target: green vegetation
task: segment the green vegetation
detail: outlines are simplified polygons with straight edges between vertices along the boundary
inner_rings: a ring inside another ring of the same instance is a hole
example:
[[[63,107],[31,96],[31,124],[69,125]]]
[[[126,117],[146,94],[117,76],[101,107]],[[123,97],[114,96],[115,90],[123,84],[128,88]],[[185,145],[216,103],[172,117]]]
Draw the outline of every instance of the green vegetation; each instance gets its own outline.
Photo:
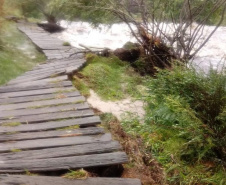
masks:
[[[21,123],[19,122],[10,122],[12,123],[8,123],[2,124],[2,126],[11,127],[16,127],[21,125]]]
[[[1,35],[0,37],[2,48],[0,51],[0,73],[1,71],[0,80],[0,85],[7,83],[9,80],[13,79],[26,71],[30,69],[36,64],[45,60],[45,59],[44,55],[38,52],[35,47],[23,34],[18,31],[15,24],[13,23],[8,22],[4,21],[1,28]]]
[[[64,46],[70,46],[72,45],[68,42],[64,42],[63,45]]]
[[[84,81],[76,76],[74,76],[73,79],[73,83],[75,87],[79,90],[82,95],[88,97],[90,95],[89,88]]]
[[[11,149],[10,151],[14,153],[23,151],[20,149]]]
[[[25,174],[28,176],[38,176],[38,174],[33,173],[29,172],[31,171],[25,170]]]
[[[130,114],[128,119],[124,119],[123,126],[126,131],[131,134],[142,138],[146,146],[147,153],[151,153],[163,166],[167,174],[167,180],[169,184],[226,184],[225,174],[226,150],[225,146],[226,140],[225,134],[226,124],[226,75],[223,73],[219,73],[212,71],[207,75],[200,73],[181,67],[176,67],[171,71],[165,70],[159,71],[156,79],[151,79],[146,82],[149,89],[148,96],[146,100],[148,104],[147,109],[146,120],[144,124],[140,124],[136,116],[132,119]]]
[[[72,130],[79,129],[81,127],[78,125],[72,125],[74,126],[63,127],[65,128],[56,129],[59,131]]]
[[[63,175],[64,178],[73,179],[84,179],[88,178],[88,174],[89,176],[88,172],[82,169],[74,171],[70,170],[71,171]]]
[[[141,92],[136,88],[144,83],[144,79],[135,72],[127,63],[120,61],[117,57],[113,56],[109,58],[101,57],[91,54],[87,56],[88,65],[77,74],[82,77],[82,81],[75,77],[75,83],[76,87],[80,90],[82,89],[85,94],[88,94],[87,86],[92,89],[96,91],[98,95],[102,97],[105,100],[119,100],[125,98],[129,96],[137,98],[141,96]]]

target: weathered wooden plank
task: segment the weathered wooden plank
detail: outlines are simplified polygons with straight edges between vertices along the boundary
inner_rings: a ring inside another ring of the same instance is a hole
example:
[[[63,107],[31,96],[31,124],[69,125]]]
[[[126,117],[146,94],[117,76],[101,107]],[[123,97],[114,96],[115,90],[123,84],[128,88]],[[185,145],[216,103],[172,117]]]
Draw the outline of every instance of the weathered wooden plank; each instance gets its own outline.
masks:
[[[38,70],[38,71],[25,74],[22,75],[16,78],[16,80],[23,80],[27,78],[34,78],[42,76],[47,75],[57,74],[63,72],[61,73],[65,72],[65,67],[60,67],[58,68],[53,68],[48,70],[42,71],[43,70]]]
[[[32,96],[19,97],[15,98],[10,98],[0,99],[0,104],[6,104],[17,103],[21,103],[37,101],[52,99],[60,99],[70,97],[82,96],[81,95],[78,91],[74,91],[76,92],[60,93],[48,94]]]
[[[93,135],[102,134],[104,133],[104,129],[103,128],[95,127],[90,127],[88,128],[77,129],[71,130],[53,131],[46,131],[23,133],[5,134],[1,134],[0,137],[0,142],[13,141],[29,140],[36,139],[52,138],[61,137],[68,137],[86,135]]]
[[[53,40],[49,40],[45,39],[47,40],[41,42],[39,41],[34,41],[35,44],[39,46],[38,47],[44,50],[63,50],[67,49],[66,50],[70,49],[70,47],[64,46],[63,47],[63,43],[59,42],[58,42],[54,45],[53,43],[49,43],[51,44],[49,45],[46,43],[45,42],[53,42]]]
[[[71,169],[76,169],[90,167],[94,167],[107,166],[120,164],[128,162],[128,158],[124,152],[113,152],[115,153],[98,154],[79,156],[70,157],[54,158],[48,159],[26,160],[10,161],[2,162],[0,170],[1,173],[26,172],[24,171],[27,170],[31,172],[52,171],[64,170]]]
[[[85,59],[77,58],[66,58],[64,59],[59,59],[47,60],[47,62],[40,64],[34,67],[33,70],[42,69],[50,67],[52,67],[64,64],[70,64],[76,62],[74,61],[79,62],[80,62],[81,59],[81,61]]]
[[[21,85],[19,84],[24,85],[35,84],[39,84],[41,82],[45,82],[43,83],[47,82],[51,83],[55,82],[66,81],[68,80],[68,75],[62,75],[64,76],[60,76],[51,78],[43,79],[35,81],[29,82],[25,82],[18,84],[11,84],[10,82],[6,84],[8,85],[13,86],[16,86],[14,87]]]
[[[65,105],[54,106],[52,107],[48,107],[33,109],[25,109],[27,110],[22,109],[18,110],[2,111],[0,113],[0,120],[18,119],[19,118],[23,116],[30,116],[42,114],[46,114],[60,112],[74,110],[81,110],[88,109],[89,107],[88,103],[84,102],[86,103],[73,104]]]
[[[57,69],[63,69],[61,68],[67,69],[65,68],[76,66],[80,66],[86,62],[84,61],[79,61],[81,62],[74,61],[72,62],[69,63],[69,62],[65,64],[63,63],[53,66],[50,65],[45,67],[40,66],[40,68],[36,69],[33,70],[23,74],[22,76],[25,77],[23,76],[27,76],[40,73],[40,74],[43,73],[50,72],[48,71],[53,71]]]
[[[1,143],[0,152],[9,152],[14,149],[28,150],[33,149],[38,149],[51,148],[63,146],[78,145],[86,144],[89,143],[93,143],[109,141],[112,139],[111,136],[111,134],[102,134],[104,135],[85,136],[66,137],[56,138],[41,139],[29,140],[22,141],[10,142]]]
[[[8,127],[0,126],[0,133],[6,133],[23,132],[34,132],[47,130],[51,130],[58,129],[71,126],[78,125],[81,127],[95,126],[96,125],[101,123],[101,121],[99,117],[97,116],[92,116],[90,117],[80,118],[67,120],[57,121],[47,122],[43,123],[33,124],[20,125],[16,127]]]
[[[70,180],[59,177],[50,177],[30,176],[24,176],[0,175],[0,179],[1,185],[141,185],[141,184],[140,180],[136,179],[114,178],[90,178],[83,180]]]
[[[93,116],[94,114],[93,110],[89,109],[84,109],[86,110],[71,111],[59,112],[48,114],[50,113],[44,114],[35,115],[27,116],[22,116],[17,119],[1,120],[0,121],[0,125],[4,125],[12,123],[24,123],[29,124],[42,122],[51,121],[62,119],[79,118]]]
[[[13,110],[29,108],[41,108],[39,107],[58,105],[72,103],[80,103],[85,101],[85,98],[82,96],[78,96],[76,97],[72,97],[60,99],[56,99],[46,100],[31,102],[15,104],[4,105],[0,105],[0,111]]]
[[[70,64],[66,65],[53,68],[46,69],[42,69],[38,70],[22,75],[20,79],[22,79],[26,77],[30,78],[35,76],[42,75],[43,75],[47,73],[54,73],[58,71],[61,71],[63,68],[65,71],[65,75],[66,73],[66,69],[72,67],[77,67],[77,68],[83,65],[85,63],[81,63],[79,64]]]
[[[83,53],[79,53],[77,54],[76,54],[70,57],[62,59],[47,59],[46,62],[45,62],[41,64],[39,64],[32,69],[36,69],[40,67],[40,66],[52,64],[57,64],[55,65],[60,64],[74,61],[78,61],[78,63],[81,59],[84,60],[85,60],[85,55]]]
[[[11,81],[10,84],[22,83],[31,81],[35,81],[48,78],[51,77],[55,77],[61,75],[65,73],[65,70],[64,69],[58,72],[46,74],[44,75],[45,74],[38,76],[24,79],[20,79],[16,80],[16,79]]]
[[[106,142],[100,142],[88,144],[78,145],[68,146],[64,147],[60,147],[44,149],[25,151],[16,152],[4,153],[0,153],[0,161],[23,160],[35,160],[40,159],[57,158],[62,157],[77,156],[95,154],[104,153],[108,153],[118,151],[122,149],[117,141],[108,141]]]
[[[21,83],[31,81],[39,80],[48,78],[54,76],[61,75],[65,73],[65,69],[59,69],[57,70],[48,72],[41,74],[37,74],[33,76],[30,76],[29,78],[26,76],[20,76],[16,78],[17,79],[11,81],[11,82],[13,81],[15,83]]]
[[[63,75],[65,76],[60,76],[52,78],[43,79],[35,81],[30,82],[26,82],[18,84],[12,84],[8,83],[6,86],[16,87],[20,87],[20,85],[26,86],[25,85],[29,86],[34,85],[35,85],[43,83],[47,84],[50,83],[54,83],[59,82],[66,81],[70,80],[68,79],[68,75]]]
[[[23,91],[19,92],[2,93],[0,95],[0,99],[3,98],[20,97],[28,96],[41,95],[48,94],[57,93],[72,92],[76,90],[74,87],[65,87],[63,88],[54,88],[38,90]]]
[[[66,61],[68,60],[63,60],[62,58],[62,61],[56,62],[51,62],[40,65],[39,65],[35,68],[32,69],[34,70],[25,73],[23,74],[27,74],[37,72],[39,70],[46,71],[44,70],[54,69],[70,65],[74,65],[79,64],[83,62],[81,59],[75,59],[71,60],[73,59]]]
[[[9,86],[11,85],[0,87],[0,93],[12,92],[25,91],[41,89],[45,89],[61,87],[70,87],[74,85],[70,82],[72,81],[63,81],[61,82],[62,81],[54,83],[45,82],[37,84],[38,83],[34,84],[30,83],[31,84],[22,84],[15,86]]]
[[[70,75],[75,72],[77,71],[85,65],[85,63],[82,64],[78,66],[71,66],[67,68],[66,69],[66,74]]]
[[[55,59],[47,60],[47,62],[45,63],[40,64],[33,68],[32,71],[43,69],[41,70],[46,69],[51,68],[49,69],[56,67],[60,67],[58,66],[64,67],[64,65],[70,65],[75,64],[73,65],[79,64],[87,61],[85,60],[84,55],[76,55],[70,58],[59,59]]]

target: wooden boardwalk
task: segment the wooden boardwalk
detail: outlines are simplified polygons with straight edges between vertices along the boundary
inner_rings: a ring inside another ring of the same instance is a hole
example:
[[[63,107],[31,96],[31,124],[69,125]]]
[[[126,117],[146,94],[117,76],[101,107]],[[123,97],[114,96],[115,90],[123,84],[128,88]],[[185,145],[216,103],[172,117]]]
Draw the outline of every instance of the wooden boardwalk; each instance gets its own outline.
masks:
[[[68,78],[69,75],[78,70],[86,63],[83,54],[71,55],[77,51],[69,46],[63,46],[63,42],[57,39],[52,37],[46,32],[34,25],[30,24],[26,25],[22,24],[18,26],[20,30],[26,34],[47,57],[46,63],[40,64],[30,71],[9,82],[7,85],[0,87],[0,173],[5,174],[22,173],[27,171],[32,172],[53,172],[71,169],[92,168],[122,164],[128,162],[128,158],[117,141],[112,140],[111,134],[105,132],[103,128],[96,126],[102,123],[99,117],[95,115],[93,111],[87,103],[85,98],[75,89],[72,83]],[[104,184],[140,185],[140,181],[131,179],[122,179],[90,178],[83,181],[79,180],[75,181],[66,180],[58,177],[37,177],[4,175],[0,175],[0,184],[6,185],[15,183],[30,185],[52,185],[64,184],[99,185]]]

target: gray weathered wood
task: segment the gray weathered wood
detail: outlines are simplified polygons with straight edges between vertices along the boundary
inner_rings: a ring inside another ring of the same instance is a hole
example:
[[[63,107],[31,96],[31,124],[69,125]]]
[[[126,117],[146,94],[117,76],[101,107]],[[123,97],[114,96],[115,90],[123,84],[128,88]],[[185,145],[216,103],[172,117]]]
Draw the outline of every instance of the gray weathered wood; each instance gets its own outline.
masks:
[[[84,67],[82,66],[86,64],[84,63],[78,66],[71,66],[67,68],[66,67],[66,72],[65,73],[69,75],[70,75],[77,71],[81,68]]]
[[[21,84],[17,86],[6,86],[0,87],[0,93],[13,92],[25,91],[41,89],[57,88],[62,87],[71,87],[74,85],[70,82],[72,81],[61,81],[63,82],[59,82],[53,83],[45,82],[38,84]]]
[[[18,110],[2,111],[0,113],[0,120],[18,119],[19,118],[23,116],[31,116],[35,115],[59,112],[74,110],[81,110],[88,109],[89,107],[88,103],[85,102],[85,103],[74,104],[62,105],[50,107],[39,108],[35,109],[25,109],[27,110],[22,109]]]
[[[53,130],[62,128],[76,125],[80,125],[81,127],[94,126],[101,123],[101,121],[99,117],[97,116],[92,116],[90,117],[81,118],[75,119],[66,120],[58,121],[47,122],[43,123],[33,124],[20,125],[16,127],[8,127],[0,126],[0,133],[5,133],[22,132],[34,132],[48,130]]]
[[[86,135],[92,135],[103,134],[104,132],[103,128],[95,127],[91,127],[87,128],[81,128],[72,130],[46,131],[23,133],[2,134],[0,136],[0,142],[13,141],[27,140],[36,139],[52,138],[59,137],[68,137]]]
[[[49,73],[40,75],[34,77],[21,79],[17,79],[10,81],[10,84],[14,84],[28,82],[35,81],[48,78],[53,77],[59,76],[65,74],[65,69],[62,69],[62,70],[52,73],[53,72]]]
[[[12,123],[18,123],[29,124],[43,122],[52,121],[62,119],[79,118],[93,116],[94,114],[93,110],[89,109],[87,109],[83,110],[72,111],[58,112],[54,113],[48,114],[50,113],[44,114],[35,115],[27,116],[22,116],[17,119],[1,120],[0,121],[0,125],[4,125]]]
[[[69,180],[64,178],[58,177],[50,177],[30,176],[24,176],[0,175],[0,179],[1,185],[141,185],[141,184],[140,180],[136,179],[115,178],[89,178],[85,180]]]
[[[1,162],[1,166],[0,171],[2,173],[6,173],[11,172],[9,173],[18,172],[24,172],[26,171],[35,172],[64,170],[71,169],[76,169],[90,167],[94,167],[107,166],[125,163],[128,162],[128,158],[124,152],[113,152],[115,153],[98,154],[79,156],[68,157],[54,158],[48,159],[26,160],[20,160]]]
[[[79,96],[75,97],[70,97],[66,98],[58,99],[45,100],[32,102],[22,103],[14,104],[4,105],[0,105],[0,111],[13,110],[29,108],[38,108],[46,106],[51,106],[55,105],[55,106],[63,104],[74,103],[80,103],[85,101],[85,98],[82,96]]]
[[[84,54],[79,54],[71,57],[77,49],[63,45],[63,41],[57,40],[41,29],[34,25],[30,26],[26,26],[20,25],[21,29],[46,56],[49,60],[13,80],[9,82],[7,86],[0,87],[0,118],[0,173],[18,173],[27,171],[34,172],[41,172],[104,166],[116,165],[124,163],[128,161],[126,154],[118,151],[122,149],[118,142],[112,141],[111,134],[104,134],[104,129],[97,127],[91,127],[101,123],[99,116],[94,116],[94,112],[89,107],[87,103],[80,103],[85,101],[84,97],[79,95],[71,83],[67,81],[66,74],[70,75],[85,64]],[[13,183],[20,183],[32,185],[35,179],[31,180],[23,176],[13,176],[17,178]],[[87,179],[86,181],[78,181],[87,184],[103,184],[101,179],[91,180]],[[116,184],[132,184],[136,181],[126,180],[120,181],[118,178]],[[13,127],[6,124],[15,122],[19,122],[23,124]],[[27,182],[18,182],[19,178],[25,178]],[[63,80],[52,83],[53,78]],[[5,178],[3,183],[12,183]],[[56,129],[68,127],[65,131]],[[40,182],[40,178],[37,178],[36,185]],[[24,150],[16,153],[15,149]],[[81,128],[74,127],[69,127],[77,125]],[[42,185],[46,184],[41,179]],[[13,103],[7,105],[2,103]],[[141,185],[138,180],[136,184]],[[63,93],[69,96],[60,95]]]
[[[23,82],[19,84],[11,84],[10,82],[6,84],[8,85],[16,87],[20,85],[20,84],[23,85],[27,85],[34,84],[32,85],[43,83],[41,82],[45,83],[47,82],[51,83],[63,81],[67,81],[68,80],[68,76],[67,75],[61,76],[51,78],[43,79],[35,81],[29,82]]]
[[[19,92],[2,93],[0,95],[0,99],[3,98],[20,97],[29,96],[40,95],[56,93],[71,92],[75,91],[75,88],[73,87],[65,87],[63,88],[54,88],[38,90],[23,91]]]
[[[65,72],[65,68],[63,67],[59,67],[61,68],[51,69],[47,71],[42,72],[40,69],[40,73],[36,72],[38,73],[34,73],[28,74],[30,73],[22,75],[16,78],[15,80],[19,81],[23,81],[27,79],[25,78],[33,79],[37,77],[41,77],[44,76],[49,75],[48,77],[62,72],[63,73]]]
[[[18,83],[30,82],[39,80],[44,79],[51,77],[54,77],[59,76],[65,74],[65,69],[60,69],[62,70],[58,70],[54,72],[51,72],[34,76],[28,78],[26,77],[19,77],[14,80],[11,81],[11,84],[14,84],[12,83],[17,84],[15,83],[19,84]]]
[[[46,73],[51,71],[55,71],[59,69],[65,68],[65,69],[69,67],[82,66],[80,65],[86,62],[84,61],[80,62],[74,61],[75,62],[65,63],[67,64],[63,63],[62,63],[56,66],[57,65],[51,66],[43,67],[36,70],[30,71],[22,75],[22,77],[35,75],[37,74],[41,74]]]
[[[79,145],[83,144],[100,142],[109,141],[111,140],[111,134],[102,134],[104,135],[84,136],[66,137],[58,138],[38,139],[33,140],[29,140],[13,142],[9,142],[1,143],[0,152],[9,152],[14,149],[19,149],[23,150],[51,148],[62,146]]]
[[[48,94],[32,96],[18,97],[14,98],[10,98],[0,99],[0,105],[3,104],[3,105],[5,104],[20,103],[31,102],[44,100],[55,99],[60,99],[70,97],[74,97],[81,96],[81,94],[77,91],[74,92],[62,93]]]
[[[108,153],[118,151],[122,149],[117,141],[108,141],[106,142],[101,142],[88,144],[78,145],[60,147],[43,149],[16,152],[4,153],[0,153],[0,161],[22,160],[33,160],[40,159],[57,158],[62,157],[77,156],[94,154],[103,153]]]

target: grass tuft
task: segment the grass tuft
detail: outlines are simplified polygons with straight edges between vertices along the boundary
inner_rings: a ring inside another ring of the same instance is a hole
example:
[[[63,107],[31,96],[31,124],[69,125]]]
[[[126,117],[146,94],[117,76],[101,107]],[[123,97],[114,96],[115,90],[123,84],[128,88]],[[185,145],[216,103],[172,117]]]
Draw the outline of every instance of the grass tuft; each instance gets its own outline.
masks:
[[[10,151],[14,153],[21,152],[23,150],[19,149],[11,149]]]
[[[71,126],[58,129],[57,130],[61,131],[68,130],[72,130],[79,129],[81,127],[78,125],[75,125]]]
[[[63,45],[64,46],[70,46],[72,45],[68,42],[64,42]]]
[[[85,94],[88,94],[87,86],[92,89],[101,97],[105,100],[120,100],[129,97],[133,97],[137,98],[141,96],[141,94],[137,87],[143,84],[144,78],[140,76],[125,62],[120,61],[117,57],[113,56],[109,58],[97,56],[90,53],[87,57],[87,61],[88,63],[84,69],[77,75],[83,77],[79,79],[77,77],[75,80],[75,86],[79,89],[83,89],[85,92]]]
[[[19,122],[10,122],[12,123],[8,123],[2,124],[2,126],[9,127],[16,127],[21,125],[21,123]]]
[[[70,170],[71,171],[63,175],[64,178],[73,179],[78,179],[83,180],[88,178],[89,177],[89,173],[86,171],[82,169],[74,171]]]

